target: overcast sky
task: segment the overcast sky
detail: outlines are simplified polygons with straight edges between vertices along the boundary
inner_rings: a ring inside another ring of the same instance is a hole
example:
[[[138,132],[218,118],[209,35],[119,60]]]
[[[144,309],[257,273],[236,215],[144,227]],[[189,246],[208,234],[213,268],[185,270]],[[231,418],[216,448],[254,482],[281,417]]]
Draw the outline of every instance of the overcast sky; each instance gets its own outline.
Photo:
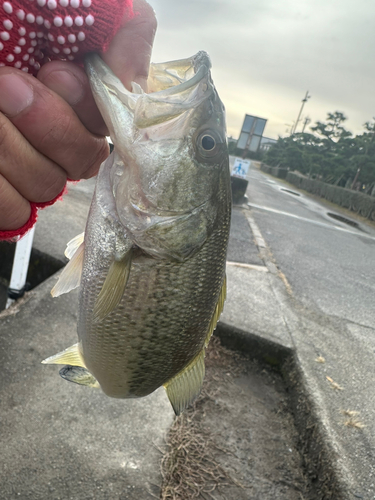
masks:
[[[345,126],[354,133],[362,132],[362,124],[375,116],[375,0],[148,0],[156,12],[159,24],[154,46],[153,61],[159,62],[187,57],[201,50],[208,51],[212,61],[212,74],[217,90],[226,107],[228,135],[238,138],[245,114],[251,114],[268,119],[264,135],[273,138],[287,135],[286,129],[296,120],[303,99],[307,90],[312,94],[304,109],[302,118],[310,117],[312,126],[317,120],[324,121],[327,112],[342,111],[348,118]],[[303,129],[301,120],[297,131]]]

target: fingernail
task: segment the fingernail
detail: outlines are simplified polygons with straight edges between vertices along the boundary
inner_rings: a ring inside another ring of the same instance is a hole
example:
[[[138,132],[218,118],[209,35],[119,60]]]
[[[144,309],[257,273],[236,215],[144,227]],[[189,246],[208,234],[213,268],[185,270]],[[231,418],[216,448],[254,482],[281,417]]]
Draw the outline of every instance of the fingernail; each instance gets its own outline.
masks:
[[[0,110],[6,115],[12,117],[17,115],[31,104],[34,97],[33,88],[21,77],[15,74],[9,73],[0,76]]]
[[[48,88],[52,90],[65,100],[68,104],[72,105],[76,105],[82,98],[84,94],[84,87],[82,82],[72,73],[68,71],[59,70],[57,71],[53,71],[46,76],[43,80],[43,82]]]

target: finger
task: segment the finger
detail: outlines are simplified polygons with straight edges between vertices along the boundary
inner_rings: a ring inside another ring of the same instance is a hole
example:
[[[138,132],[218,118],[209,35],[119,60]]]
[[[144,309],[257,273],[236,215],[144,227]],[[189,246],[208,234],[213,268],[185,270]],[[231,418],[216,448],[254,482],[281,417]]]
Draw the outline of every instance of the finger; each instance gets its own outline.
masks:
[[[130,90],[132,81],[136,82],[142,86],[147,92],[147,80],[150,62],[152,47],[157,25],[155,14],[151,6],[143,0],[134,0],[133,5],[133,9],[135,14],[134,18],[124,24],[119,30],[113,39],[108,50],[102,54],[102,58],[121,80],[126,87]]]
[[[126,21],[112,41],[109,50],[102,56],[105,61],[130,90],[132,80],[138,83],[147,91],[146,85],[153,41],[157,24],[153,9],[143,0],[135,0],[133,6],[135,18],[130,21]],[[108,130],[98,110],[92,95],[88,79],[84,71],[75,64],[64,61],[54,61],[43,66],[37,76],[42,83],[61,97],[71,106],[85,127],[94,134],[103,135],[109,135]]]
[[[33,148],[31,145],[10,121],[10,120],[0,113],[0,173],[13,187],[24,198],[30,201],[37,202],[47,202],[55,198],[62,190],[66,182],[67,174],[63,169]]]
[[[53,61],[42,66],[37,76],[38,80],[65,100],[73,109],[84,126],[91,132],[98,135],[108,135],[109,133],[107,128],[95,103],[90,87],[88,78],[83,69],[70,62],[62,61]]]
[[[18,193],[16,189],[0,174],[0,228],[4,231],[17,229],[23,226],[29,219],[31,211],[30,203]]]
[[[73,179],[88,178],[96,173],[101,163],[108,155],[108,145],[105,138],[90,133],[81,122],[71,107],[62,99],[33,77],[13,68],[3,67],[0,71],[0,109],[9,119],[35,149],[61,167],[67,173],[68,177]]]

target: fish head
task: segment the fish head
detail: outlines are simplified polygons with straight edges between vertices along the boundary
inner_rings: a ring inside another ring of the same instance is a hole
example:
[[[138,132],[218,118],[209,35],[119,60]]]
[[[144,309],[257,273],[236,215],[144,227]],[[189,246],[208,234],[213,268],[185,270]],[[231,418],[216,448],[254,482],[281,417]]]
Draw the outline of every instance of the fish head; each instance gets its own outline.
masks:
[[[148,83],[149,93],[144,93],[137,84],[133,84],[131,93],[97,54],[87,56],[85,64],[96,102],[110,133],[115,149],[111,177],[112,189],[118,216],[130,232],[139,234],[161,223],[171,224],[176,218],[187,217],[194,212],[203,211],[205,228],[203,232],[207,233],[215,218],[224,176],[228,188],[229,170],[224,107],[212,82],[210,71],[211,64],[208,55],[204,51],[184,60],[151,65]]]

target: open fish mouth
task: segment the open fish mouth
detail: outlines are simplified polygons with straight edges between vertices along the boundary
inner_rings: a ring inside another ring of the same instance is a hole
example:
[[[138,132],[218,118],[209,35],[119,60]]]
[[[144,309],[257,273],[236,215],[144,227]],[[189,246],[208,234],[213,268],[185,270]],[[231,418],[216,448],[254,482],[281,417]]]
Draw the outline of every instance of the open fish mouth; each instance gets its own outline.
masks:
[[[201,51],[194,56],[182,60],[156,64],[151,64],[148,81],[149,93],[145,93],[138,84],[132,83],[132,91],[128,90],[98,55],[93,53],[86,56],[85,61],[85,68],[90,80],[96,102],[110,132],[116,148],[116,129],[129,136],[134,136],[134,128],[143,129],[172,120],[187,111],[197,107],[213,93],[214,89],[209,73],[211,62],[207,53]]]
[[[210,58],[206,52],[200,51],[195,55],[186,59],[151,65],[148,81],[149,93],[158,92],[160,96],[172,95],[188,89],[198,84],[202,78],[206,76],[211,66]]]

